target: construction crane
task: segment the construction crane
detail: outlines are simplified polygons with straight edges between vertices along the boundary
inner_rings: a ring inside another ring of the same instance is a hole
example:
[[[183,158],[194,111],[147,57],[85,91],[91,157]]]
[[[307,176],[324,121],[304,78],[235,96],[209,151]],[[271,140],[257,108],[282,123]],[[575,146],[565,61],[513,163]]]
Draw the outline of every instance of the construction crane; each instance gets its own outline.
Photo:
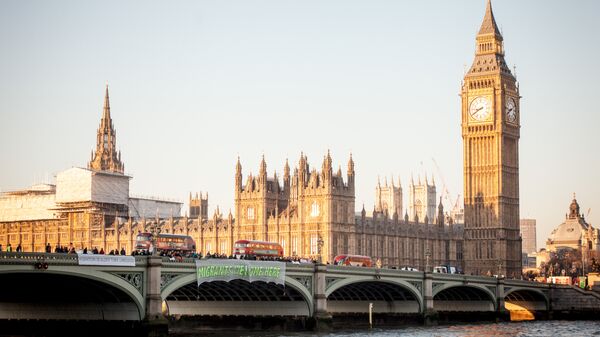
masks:
[[[444,200],[446,205],[453,205],[449,195],[450,193],[448,189],[446,184],[445,179],[437,163],[434,158],[431,158],[433,162],[436,169],[436,171],[442,182],[442,191],[441,196],[443,201]]]

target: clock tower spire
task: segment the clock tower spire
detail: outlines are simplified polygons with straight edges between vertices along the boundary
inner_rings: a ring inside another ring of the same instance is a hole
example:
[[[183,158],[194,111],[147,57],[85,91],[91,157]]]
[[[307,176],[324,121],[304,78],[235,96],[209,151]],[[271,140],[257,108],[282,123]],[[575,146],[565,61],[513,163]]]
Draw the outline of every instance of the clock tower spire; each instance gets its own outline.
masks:
[[[506,63],[502,36],[495,21],[490,0],[488,0],[483,21],[476,37],[476,51],[472,66],[464,78],[461,92],[462,110],[462,132],[464,153],[465,239],[464,247],[465,265],[465,273],[485,274],[489,271],[495,273],[500,269],[502,275],[519,275],[521,271],[521,245],[519,225],[519,181],[518,144],[520,133],[519,89],[516,80]]]
[[[121,160],[120,151],[116,152],[116,132],[113,125],[110,113],[110,109],[108,83],[106,84],[103,114],[97,133],[97,143],[95,152],[93,152],[91,161],[87,164],[89,169],[100,171],[109,171],[115,173],[124,174],[124,166]]]

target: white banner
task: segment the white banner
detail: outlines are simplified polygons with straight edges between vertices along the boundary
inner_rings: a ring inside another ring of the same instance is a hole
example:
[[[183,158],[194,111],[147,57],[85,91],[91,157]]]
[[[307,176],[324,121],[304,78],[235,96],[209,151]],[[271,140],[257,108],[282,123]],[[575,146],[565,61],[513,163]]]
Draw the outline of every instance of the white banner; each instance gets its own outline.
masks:
[[[270,261],[238,260],[239,259],[205,259],[201,260],[196,260],[197,274],[198,285],[205,282],[220,281],[224,281],[228,282],[235,279],[239,279],[251,282],[258,281],[269,282],[273,282],[277,284],[285,285],[285,276],[286,264],[282,262]]]
[[[78,259],[79,265],[98,266],[122,266],[135,267],[135,257],[133,256],[112,255],[90,254],[78,254]]]

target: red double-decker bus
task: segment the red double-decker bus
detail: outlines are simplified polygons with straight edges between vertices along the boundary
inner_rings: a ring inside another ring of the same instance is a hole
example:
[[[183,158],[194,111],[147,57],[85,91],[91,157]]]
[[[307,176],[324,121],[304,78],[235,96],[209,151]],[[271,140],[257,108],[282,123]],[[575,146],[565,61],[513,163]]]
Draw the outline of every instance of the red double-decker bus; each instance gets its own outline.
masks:
[[[372,267],[373,263],[371,258],[369,256],[355,255],[343,254],[345,255],[339,255],[335,257],[334,262],[335,265],[353,266],[368,267]]]
[[[156,248],[159,252],[166,251],[178,251],[186,253],[191,252],[196,250],[195,242],[190,236],[173,234],[160,233],[156,239]],[[136,238],[136,250],[141,251],[150,251],[152,244],[152,233],[139,233]]]
[[[240,240],[235,242],[234,247],[234,255],[238,256],[243,255],[263,256],[272,257],[283,257],[283,250],[282,246],[278,243],[274,242],[254,241],[250,240]]]

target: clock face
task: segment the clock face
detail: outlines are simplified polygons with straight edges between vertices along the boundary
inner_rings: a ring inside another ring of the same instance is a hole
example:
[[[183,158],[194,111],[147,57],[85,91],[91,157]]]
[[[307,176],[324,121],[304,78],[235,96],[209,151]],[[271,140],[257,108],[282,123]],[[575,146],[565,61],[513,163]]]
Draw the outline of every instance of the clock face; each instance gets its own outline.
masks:
[[[508,121],[511,122],[516,122],[517,112],[516,104],[513,98],[508,98],[507,102],[506,103],[506,116]]]
[[[469,112],[472,118],[478,121],[482,121],[488,118],[490,114],[491,110],[491,106],[490,101],[487,97],[479,96],[472,101],[470,105]]]

